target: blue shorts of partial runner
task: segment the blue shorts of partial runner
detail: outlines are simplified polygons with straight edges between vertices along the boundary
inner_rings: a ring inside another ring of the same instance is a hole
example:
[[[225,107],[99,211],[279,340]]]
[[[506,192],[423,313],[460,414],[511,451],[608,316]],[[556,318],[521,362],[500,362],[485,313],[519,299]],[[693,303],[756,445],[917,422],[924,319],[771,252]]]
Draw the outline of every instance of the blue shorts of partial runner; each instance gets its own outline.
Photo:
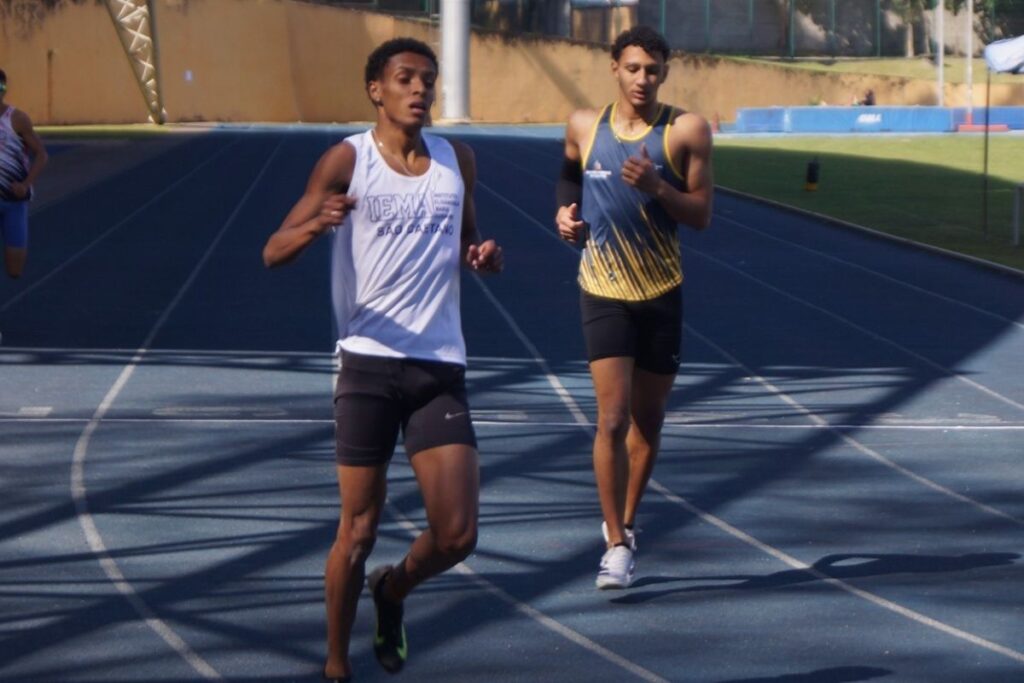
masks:
[[[0,200],[0,238],[6,248],[27,248],[28,240],[28,201],[6,201]]]

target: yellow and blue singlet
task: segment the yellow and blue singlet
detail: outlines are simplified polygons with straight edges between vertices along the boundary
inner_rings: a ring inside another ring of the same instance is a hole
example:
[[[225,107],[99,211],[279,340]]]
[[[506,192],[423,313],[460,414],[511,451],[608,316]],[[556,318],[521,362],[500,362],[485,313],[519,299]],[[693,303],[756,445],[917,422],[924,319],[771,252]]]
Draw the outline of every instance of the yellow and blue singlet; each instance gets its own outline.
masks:
[[[578,279],[583,290],[592,295],[627,301],[640,301],[656,298],[682,283],[683,277],[677,224],[655,198],[628,185],[621,177],[622,166],[629,156],[640,157],[643,143],[660,176],[677,189],[685,189],[685,182],[680,170],[674,166],[667,149],[669,130],[678,111],[669,106],[661,105],[654,121],[636,137],[627,137],[616,132],[612,126],[616,105],[608,105],[601,113],[582,156],[583,188],[581,215],[589,230],[582,255]]]

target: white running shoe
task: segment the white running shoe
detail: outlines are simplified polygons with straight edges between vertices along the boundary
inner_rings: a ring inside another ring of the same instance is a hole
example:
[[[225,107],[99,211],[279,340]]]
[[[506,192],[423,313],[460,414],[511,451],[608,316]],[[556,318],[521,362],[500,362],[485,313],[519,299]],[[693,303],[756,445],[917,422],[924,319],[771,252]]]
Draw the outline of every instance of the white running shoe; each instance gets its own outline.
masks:
[[[599,572],[596,579],[596,585],[598,589],[626,589],[633,583],[635,571],[634,553],[628,548],[622,545],[616,545],[605,552],[601,560]]]
[[[631,550],[634,554],[637,552],[637,548],[636,535],[635,531],[627,528],[625,528],[625,539]],[[607,522],[602,522],[602,533],[605,543],[609,541]]]

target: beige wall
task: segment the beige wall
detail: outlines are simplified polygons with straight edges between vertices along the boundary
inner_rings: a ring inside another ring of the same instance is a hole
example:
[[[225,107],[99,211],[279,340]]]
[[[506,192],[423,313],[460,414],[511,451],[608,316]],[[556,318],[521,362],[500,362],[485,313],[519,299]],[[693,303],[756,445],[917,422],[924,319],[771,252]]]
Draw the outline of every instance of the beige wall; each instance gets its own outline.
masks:
[[[168,121],[366,121],[374,116],[363,90],[363,64],[374,45],[397,35],[412,35],[438,47],[438,30],[423,22],[286,0],[152,0],[158,34],[160,76]],[[11,83],[9,100],[29,112],[37,123],[114,123],[146,121],[148,116],[141,95],[104,6],[91,2],[83,4],[64,3],[52,10],[41,10],[27,20],[1,14],[8,5],[0,2],[0,67],[7,69]],[[471,39],[470,113],[475,120],[483,122],[562,122],[574,108],[601,105],[616,96],[607,51],[587,44],[550,38],[475,32]],[[820,74],[700,55],[673,57],[661,99],[722,120],[734,120],[737,106],[807,105],[815,100],[844,105],[868,88],[874,89],[879,104],[933,104],[933,82]],[[1024,86],[993,86],[993,104],[1024,104]],[[964,86],[947,86],[946,101],[951,107],[964,102]],[[984,84],[974,85],[975,104],[984,104]]]
[[[36,4],[32,12],[25,12],[26,4],[0,2],[0,67],[6,71],[9,83],[7,101],[24,110],[38,123],[105,122],[109,123],[144,122],[149,117],[142,95],[106,10],[95,4],[80,5],[66,4],[55,10],[46,10],[41,2]]]
[[[213,120],[218,121],[344,121],[369,119],[374,114],[363,92],[363,67],[366,57],[375,45],[399,34],[391,17],[303,3],[268,0],[155,0],[155,22],[158,27],[162,87],[169,121]],[[425,26],[411,25],[403,33],[424,37]]]

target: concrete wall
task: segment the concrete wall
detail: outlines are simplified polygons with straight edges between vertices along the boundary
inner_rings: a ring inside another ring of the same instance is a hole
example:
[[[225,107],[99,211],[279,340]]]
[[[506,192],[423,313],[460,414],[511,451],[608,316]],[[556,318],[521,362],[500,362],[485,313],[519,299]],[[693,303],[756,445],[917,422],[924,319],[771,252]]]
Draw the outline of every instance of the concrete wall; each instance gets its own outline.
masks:
[[[33,4],[0,2],[0,67],[7,73],[9,86],[6,100],[26,111],[36,123],[118,123],[147,121],[148,114],[142,94],[120,44],[116,31],[105,8],[97,3],[65,3],[54,9],[47,9],[42,2]]]
[[[363,67],[367,55],[376,44],[400,34],[424,38],[428,26],[407,21],[399,30],[393,17],[295,2],[240,0],[155,0],[155,22],[158,27],[161,79],[169,121],[213,120],[218,121],[344,121],[369,119],[374,114],[363,92]]]
[[[160,76],[168,121],[366,121],[374,116],[363,90],[363,65],[373,46],[396,35],[411,35],[439,47],[438,30],[423,22],[286,0],[152,0],[158,34]],[[147,111],[105,7],[94,0],[69,0],[25,18],[2,14],[14,5],[0,2],[0,67],[9,72],[9,101],[29,112],[37,123],[115,123],[147,121]],[[601,105],[616,96],[607,51],[591,45],[551,38],[480,32],[471,37],[470,109],[474,119],[483,122],[563,122],[574,108]],[[819,101],[844,105],[868,88],[874,89],[879,104],[933,104],[935,97],[933,82],[822,74],[700,55],[673,57],[661,99],[721,120],[733,120],[737,107],[806,104]],[[993,104],[1024,103],[1024,86],[993,86]],[[964,104],[964,86],[946,86],[946,106]],[[975,104],[984,104],[984,84],[974,85]]]

